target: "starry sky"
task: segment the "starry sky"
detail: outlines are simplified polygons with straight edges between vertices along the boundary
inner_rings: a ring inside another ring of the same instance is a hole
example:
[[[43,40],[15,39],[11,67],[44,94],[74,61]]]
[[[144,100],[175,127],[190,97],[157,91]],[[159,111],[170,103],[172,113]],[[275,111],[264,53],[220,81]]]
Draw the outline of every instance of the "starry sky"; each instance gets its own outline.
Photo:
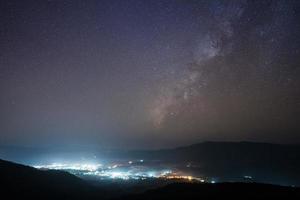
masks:
[[[206,141],[252,141],[282,143],[300,143],[300,2],[291,0],[282,1],[244,0],[238,1],[162,0],[0,0],[0,145],[51,146],[66,146],[70,145],[97,146],[108,148],[155,148],[172,147]]]

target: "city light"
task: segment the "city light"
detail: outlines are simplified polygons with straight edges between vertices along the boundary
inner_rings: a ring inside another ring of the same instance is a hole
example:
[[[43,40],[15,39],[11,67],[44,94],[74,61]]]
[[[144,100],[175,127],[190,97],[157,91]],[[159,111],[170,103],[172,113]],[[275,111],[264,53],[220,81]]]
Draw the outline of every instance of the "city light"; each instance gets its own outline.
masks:
[[[103,165],[99,164],[90,164],[72,163],[51,163],[53,164],[45,165],[38,165],[32,166],[39,169],[46,169],[63,170],[70,170],[87,171],[95,171]]]
[[[138,162],[129,161],[123,162],[114,162],[110,164],[105,164],[105,165],[97,163],[98,164],[82,163],[54,163],[47,165],[35,165],[34,168],[46,170],[48,169],[53,170],[63,170],[78,176],[84,176],[97,177],[101,179],[116,179],[127,180],[131,179],[135,180],[153,178],[171,180],[178,180],[195,181],[204,182],[204,179],[199,178],[184,174],[175,169],[170,169],[162,167],[154,167],[148,166],[144,164],[144,160],[138,160]],[[143,163],[142,165],[137,163]]]

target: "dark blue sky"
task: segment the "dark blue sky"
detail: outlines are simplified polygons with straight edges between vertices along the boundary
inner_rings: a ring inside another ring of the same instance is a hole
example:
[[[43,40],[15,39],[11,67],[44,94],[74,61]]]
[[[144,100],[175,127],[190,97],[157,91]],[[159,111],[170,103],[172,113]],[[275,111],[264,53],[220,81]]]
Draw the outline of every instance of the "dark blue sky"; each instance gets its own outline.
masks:
[[[300,83],[300,3],[296,1],[214,1],[171,0],[145,1],[47,0],[34,1],[0,0],[0,141],[1,145],[50,146],[74,145],[131,148],[153,148],[182,145],[208,140],[249,140],[282,143],[299,143]]]

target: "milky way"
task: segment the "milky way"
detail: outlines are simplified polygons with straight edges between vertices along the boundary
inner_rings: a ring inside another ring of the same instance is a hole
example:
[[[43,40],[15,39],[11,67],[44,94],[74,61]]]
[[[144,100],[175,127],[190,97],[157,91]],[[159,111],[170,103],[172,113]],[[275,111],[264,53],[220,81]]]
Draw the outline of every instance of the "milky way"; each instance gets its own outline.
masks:
[[[109,147],[153,148],[188,144],[208,140],[250,140],[268,142],[300,142],[298,118],[300,111],[300,70],[299,65],[300,51],[300,5],[298,1],[122,1],[57,1],[2,1],[0,5],[0,106],[1,110],[0,121],[1,140],[3,144],[30,145],[91,145]]]

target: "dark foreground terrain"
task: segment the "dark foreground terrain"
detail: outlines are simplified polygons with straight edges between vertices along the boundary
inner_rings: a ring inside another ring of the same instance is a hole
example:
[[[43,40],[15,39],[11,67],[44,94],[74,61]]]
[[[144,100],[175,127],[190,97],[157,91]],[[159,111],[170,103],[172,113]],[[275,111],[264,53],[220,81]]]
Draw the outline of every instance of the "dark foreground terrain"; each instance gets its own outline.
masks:
[[[94,186],[87,182],[68,173],[59,171],[44,171],[2,160],[0,160],[0,169],[1,199],[86,199],[165,199],[199,199],[205,197],[215,197],[235,199],[279,198],[292,199],[300,199],[300,188],[279,186],[253,183],[228,183],[208,184],[186,183],[176,183],[155,189],[152,189],[142,193],[136,194],[119,194],[103,188]]]
[[[43,171],[30,167],[13,163],[8,161],[0,160],[0,171],[1,199],[15,199],[19,198],[26,199],[101,199],[107,195],[104,191],[99,188],[95,188],[79,178],[66,172],[59,171],[53,170]]]
[[[133,200],[158,199],[200,199],[206,198],[235,199],[263,199],[273,198],[296,199],[300,199],[300,192],[299,188],[284,187],[280,186],[270,185],[251,183],[221,183],[215,184],[179,183],[175,183],[164,187],[152,190],[147,191],[141,194],[125,196],[119,199]]]

